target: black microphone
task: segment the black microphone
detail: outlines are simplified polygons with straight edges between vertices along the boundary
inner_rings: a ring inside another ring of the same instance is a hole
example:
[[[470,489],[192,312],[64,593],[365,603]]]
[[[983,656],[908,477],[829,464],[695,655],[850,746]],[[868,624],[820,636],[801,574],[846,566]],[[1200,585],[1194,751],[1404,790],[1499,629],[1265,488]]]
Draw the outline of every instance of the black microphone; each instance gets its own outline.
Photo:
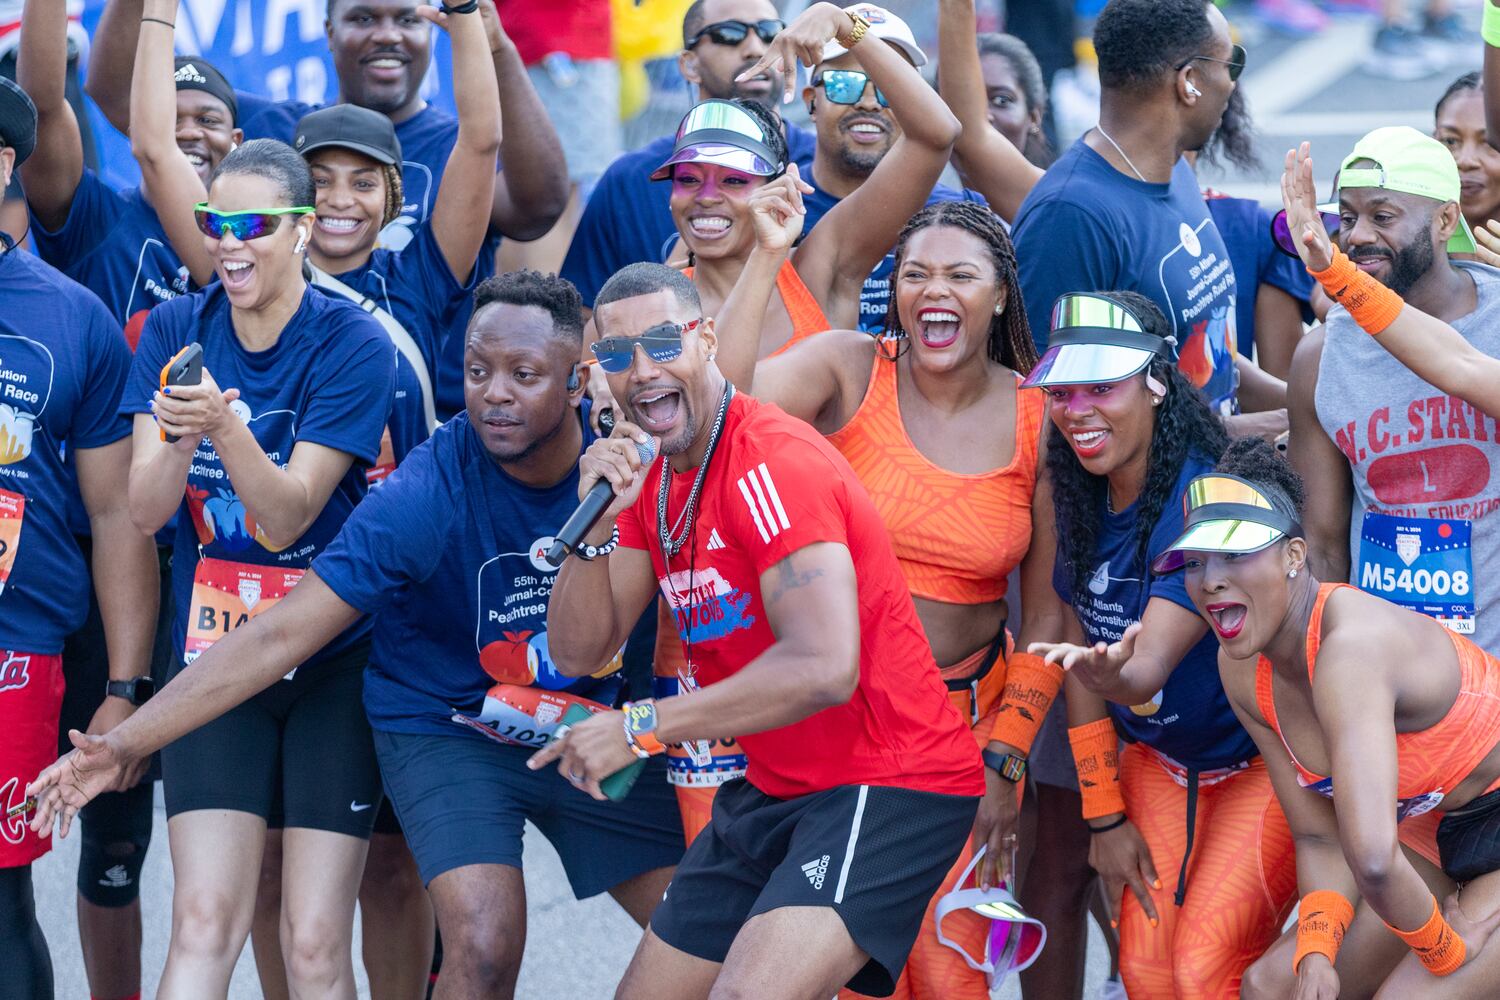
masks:
[[[581,503],[557,534],[545,557],[550,566],[559,567],[571,551],[576,548],[583,538],[595,525],[613,500],[615,495],[611,483],[606,479],[600,478],[593,485]],[[648,438],[645,443],[635,443],[644,473],[656,456],[655,440]]]

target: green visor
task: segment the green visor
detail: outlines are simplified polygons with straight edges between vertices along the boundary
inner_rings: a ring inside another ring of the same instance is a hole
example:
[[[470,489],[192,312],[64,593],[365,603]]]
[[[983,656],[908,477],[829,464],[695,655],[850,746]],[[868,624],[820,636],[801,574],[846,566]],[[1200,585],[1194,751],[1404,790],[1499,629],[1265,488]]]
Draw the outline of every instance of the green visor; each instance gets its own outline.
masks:
[[[1140,372],[1157,356],[1171,361],[1174,342],[1146,333],[1139,317],[1127,307],[1111,299],[1089,293],[1068,293],[1059,298],[1053,310],[1047,351],[1023,383],[1023,387],[1036,387],[1117,382]]]
[[[1249,554],[1265,548],[1282,538],[1301,534],[1301,525],[1276,508],[1256,486],[1242,478],[1222,473],[1212,473],[1192,479],[1183,498],[1185,530],[1152,565],[1153,572],[1160,575],[1174,572],[1184,566],[1186,552],[1203,552]]]

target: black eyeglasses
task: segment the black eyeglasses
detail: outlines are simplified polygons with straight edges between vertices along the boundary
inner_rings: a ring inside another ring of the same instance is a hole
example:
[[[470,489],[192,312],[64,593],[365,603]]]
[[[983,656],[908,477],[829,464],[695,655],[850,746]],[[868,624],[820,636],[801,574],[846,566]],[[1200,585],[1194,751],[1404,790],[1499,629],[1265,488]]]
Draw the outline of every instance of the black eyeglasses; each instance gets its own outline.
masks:
[[[784,22],[778,19],[763,19],[752,22],[729,20],[713,23],[705,26],[688,39],[685,48],[692,49],[706,36],[716,44],[728,46],[737,46],[743,42],[753,30],[763,43],[770,44],[785,26]]]
[[[1228,69],[1228,75],[1231,82],[1237,81],[1245,67],[1247,59],[1247,52],[1240,44],[1233,44],[1231,48],[1231,57],[1227,59],[1220,59],[1201,55],[1191,56],[1185,59],[1175,66],[1174,70],[1179,71],[1194,61],[1210,61],[1224,64]]]

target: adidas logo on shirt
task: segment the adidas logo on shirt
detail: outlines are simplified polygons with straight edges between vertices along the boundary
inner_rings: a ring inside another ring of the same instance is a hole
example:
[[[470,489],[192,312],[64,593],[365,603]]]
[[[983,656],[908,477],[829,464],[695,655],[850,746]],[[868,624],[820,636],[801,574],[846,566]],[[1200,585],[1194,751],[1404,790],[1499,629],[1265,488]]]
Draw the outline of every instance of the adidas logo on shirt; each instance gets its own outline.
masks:
[[[185,63],[175,72],[174,81],[179,84],[184,82],[198,84],[206,84],[208,79],[191,63]]]
[[[707,551],[712,551],[727,548],[726,544],[723,542],[716,529],[711,529],[709,540],[707,546]]]
[[[774,537],[790,527],[788,519],[775,485],[765,463],[761,463],[758,467],[752,469],[739,479],[736,483],[746,503],[752,518],[764,542],[768,542]]]
[[[820,858],[809,862],[801,866],[804,873],[808,878],[814,890],[822,890],[830,860],[830,855],[825,854]]]

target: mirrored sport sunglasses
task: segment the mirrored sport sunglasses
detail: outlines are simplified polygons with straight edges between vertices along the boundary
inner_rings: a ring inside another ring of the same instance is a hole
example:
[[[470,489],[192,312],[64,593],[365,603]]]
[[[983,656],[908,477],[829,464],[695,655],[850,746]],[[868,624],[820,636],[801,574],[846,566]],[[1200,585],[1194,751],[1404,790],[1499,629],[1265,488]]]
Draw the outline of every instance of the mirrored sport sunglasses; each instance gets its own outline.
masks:
[[[869,78],[866,73],[852,70],[826,70],[811,80],[811,85],[815,87],[822,85],[829,102],[842,105],[853,105],[858,103],[862,97]],[[881,90],[876,87],[875,92],[876,99],[881,107],[889,107],[889,102]]]
[[[1280,251],[1295,258],[1299,256],[1295,238],[1290,231],[1286,209],[1281,209],[1273,217],[1271,223],[1271,233],[1274,243]],[[1337,210],[1337,204],[1318,205],[1318,211],[1330,240],[1335,242],[1341,227],[1341,220]]]
[[[233,212],[219,212],[212,209],[205,203],[198,203],[195,207],[195,219],[199,229],[206,235],[215,239],[221,239],[226,231],[242,242],[260,238],[275,232],[284,216],[309,214],[316,210],[311,206],[302,206],[274,209],[262,209]]]
[[[635,348],[639,346],[654,363],[668,363],[679,358],[683,350],[683,334],[698,327],[703,322],[701,318],[684,324],[664,323],[651,327],[638,337],[610,337],[594,342],[590,347],[599,365],[606,373],[616,374],[628,371],[633,361]]]
[[[1247,53],[1243,46],[1234,43],[1231,48],[1231,55],[1229,59],[1220,59],[1201,55],[1187,57],[1173,68],[1179,71],[1190,63],[1196,61],[1206,61],[1224,64],[1227,68],[1229,78],[1231,82],[1237,81],[1245,69],[1247,58]]]
[[[720,21],[704,26],[689,39],[685,47],[691,50],[705,37],[716,44],[728,46],[737,46],[744,41],[752,30],[764,44],[770,44],[785,26],[784,22],[778,19],[763,19],[752,22],[733,20]]]

